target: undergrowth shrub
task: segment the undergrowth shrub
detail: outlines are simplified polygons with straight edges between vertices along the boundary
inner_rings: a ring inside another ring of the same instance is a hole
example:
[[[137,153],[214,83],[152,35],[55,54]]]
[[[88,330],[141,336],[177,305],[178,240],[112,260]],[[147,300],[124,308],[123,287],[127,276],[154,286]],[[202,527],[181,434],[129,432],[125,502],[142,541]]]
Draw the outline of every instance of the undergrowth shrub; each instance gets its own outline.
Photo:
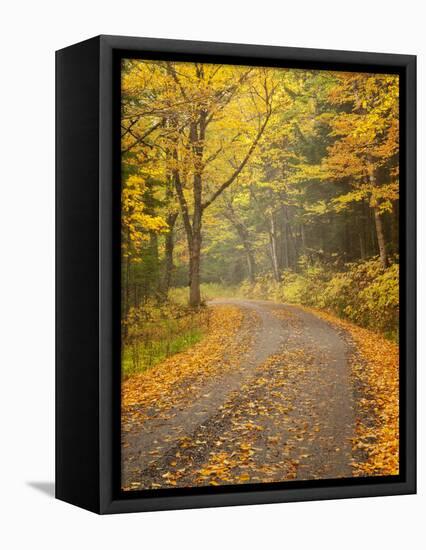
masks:
[[[272,300],[280,302],[299,304],[331,311],[340,317],[348,319],[359,325],[382,333],[390,339],[398,339],[399,299],[399,267],[396,262],[384,270],[378,258],[368,260],[345,265],[345,270],[334,271],[323,265],[319,264],[312,266],[302,265],[299,273],[289,270],[284,270],[281,275],[281,281],[277,282],[268,274],[258,276],[253,284],[246,281],[240,286],[239,293],[248,298]]]

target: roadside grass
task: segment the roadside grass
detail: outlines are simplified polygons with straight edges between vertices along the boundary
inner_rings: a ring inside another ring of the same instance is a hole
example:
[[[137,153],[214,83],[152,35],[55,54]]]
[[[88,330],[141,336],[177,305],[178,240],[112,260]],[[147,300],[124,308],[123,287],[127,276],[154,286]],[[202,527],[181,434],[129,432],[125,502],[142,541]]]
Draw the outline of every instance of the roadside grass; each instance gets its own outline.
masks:
[[[161,314],[157,311],[152,321],[135,319],[129,323],[132,333],[124,344],[122,351],[122,375],[124,379],[147,370],[173,355],[184,351],[201,341],[208,331],[210,323],[210,308],[202,307],[197,310],[189,310],[188,305],[188,296],[189,292],[187,287],[176,287],[169,291],[169,304],[165,318],[159,318]],[[205,283],[200,286],[203,303],[216,298],[231,298],[237,296],[237,287],[225,287],[219,284]]]
[[[210,314],[206,307],[201,310],[173,319],[167,319],[144,323],[143,328],[137,336],[123,346],[122,357],[122,377],[125,378],[143,372],[159,363],[165,359],[177,353],[184,351],[199,342],[208,331]]]

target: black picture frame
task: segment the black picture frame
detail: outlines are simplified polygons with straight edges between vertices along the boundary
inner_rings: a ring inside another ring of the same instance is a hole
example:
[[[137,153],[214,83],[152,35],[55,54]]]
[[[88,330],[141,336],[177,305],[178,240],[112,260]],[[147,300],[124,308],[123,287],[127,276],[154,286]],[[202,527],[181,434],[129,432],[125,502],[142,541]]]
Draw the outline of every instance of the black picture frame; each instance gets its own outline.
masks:
[[[405,55],[338,51],[111,36],[102,35],[63,49],[56,52],[56,374],[56,498],[101,514],[158,510],[404,494],[416,493],[416,56]],[[400,77],[400,156],[401,176],[400,251],[401,255],[400,392],[400,475],[387,478],[362,478],[223,487],[193,488],[121,493],[119,480],[120,468],[120,345],[119,339],[120,213],[119,85],[118,73],[119,60],[125,56],[160,59],[221,62],[239,64],[398,73]]]

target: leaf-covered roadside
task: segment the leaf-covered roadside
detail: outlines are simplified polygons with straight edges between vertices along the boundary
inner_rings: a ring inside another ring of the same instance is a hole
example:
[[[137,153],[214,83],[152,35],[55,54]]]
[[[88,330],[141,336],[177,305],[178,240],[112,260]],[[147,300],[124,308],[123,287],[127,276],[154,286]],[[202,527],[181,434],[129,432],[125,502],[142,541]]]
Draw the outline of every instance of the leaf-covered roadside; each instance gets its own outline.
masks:
[[[197,390],[206,379],[218,375],[226,368],[227,364],[223,356],[223,350],[233,342],[234,337],[241,325],[242,319],[242,312],[238,308],[230,306],[219,306],[212,309],[209,331],[203,340],[185,352],[176,354],[152,368],[128,378],[122,382],[122,431],[126,432],[132,429],[137,429],[140,423],[148,418],[148,412],[154,409],[160,414],[165,413],[172,406],[183,406],[194,397]]]
[[[360,354],[352,356],[351,361],[352,374],[354,381],[361,389],[361,396],[357,403],[359,414],[356,424],[356,437],[353,442],[354,454],[361,450],[365,459],[353,462],[354,475],[361,476],[375,476],[398,475],[399,471],[399,347],[378,334],[336,317],[324,311],[311,310],[318,316],[330,323],[344,330],[352,338]]]

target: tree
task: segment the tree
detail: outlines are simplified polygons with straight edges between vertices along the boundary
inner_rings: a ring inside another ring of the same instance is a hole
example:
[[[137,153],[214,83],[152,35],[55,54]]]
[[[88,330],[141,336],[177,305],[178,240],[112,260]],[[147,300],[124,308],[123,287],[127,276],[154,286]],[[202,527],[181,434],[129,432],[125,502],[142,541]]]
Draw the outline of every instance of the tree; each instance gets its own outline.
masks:
[[[223,200],[223,215],[229,222],[236,232],[244,250],[246,258],[248,279],[251,283],[255,283],[256,265],[253,247],[252,237],[248,228],[238,213],[235,207],[235,198],[236,197],[229,193],[224,195]]]
[[[388,257],[382,217],[385,212],[392,212],[393,202],[397,200],[399,184],[397,159],[399,142],[398,91],[398,77],[391,75],[368,75],[357,73],[341,74],[337,84],[330,93],[330,101],[340,109],[330,118],[331,132],[337,139],[329,149],[329,153],[324,162],[329,177],[335,179],[352,178],[352,190],[335,199],[339,209],[354,201],[367,200],[369,205],[373,210],[379,253],[383,268],[388,266]]]
[[[131,102],[125,121],[126,132],[134,139],[130,146],[143,145],[148,137],[156,139],[152,145],[166,152],[171,150],[171,169],[175,193],[185,229],[189,254],[189,305],[196,307],[200,305],[200,272],[203,214],[222,193],[234,183],[245,168],[263,135],[273,113],[276,84],[273,71],[266,69],[253,70],[239,67],[163,62],[149,65],[140,62],[135,71],[145,86],[149,78],[146,72],[150,72],[151,82],[157,78],[156,84],[149,85],[156,90],[146,104],[139,99]],[[129,89],[139,89],[140,84],[134,78],[129,84]]]

